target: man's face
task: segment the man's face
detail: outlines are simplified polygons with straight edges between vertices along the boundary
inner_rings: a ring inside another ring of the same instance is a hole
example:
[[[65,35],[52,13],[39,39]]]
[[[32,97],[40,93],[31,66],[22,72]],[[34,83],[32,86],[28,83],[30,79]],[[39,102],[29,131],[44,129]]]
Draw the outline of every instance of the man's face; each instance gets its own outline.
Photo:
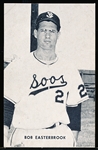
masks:
[[[40,23],[39,22],[39,26],[38,30],[35,30],[35,36],[37,39],[38,48],[41,48],[45,50],[50,50],[55,49],[55,46],[58,38],[59,32],[57,30],[57,26],[52,22],[44,21]]]

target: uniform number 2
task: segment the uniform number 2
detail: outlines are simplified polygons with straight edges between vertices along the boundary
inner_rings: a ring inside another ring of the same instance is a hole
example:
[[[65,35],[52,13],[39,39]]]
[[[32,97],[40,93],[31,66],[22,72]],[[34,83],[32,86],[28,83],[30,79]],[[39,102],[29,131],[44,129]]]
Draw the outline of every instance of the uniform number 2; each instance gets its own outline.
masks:
[[[80,89],[79,93],[81,97],[81,98],[87,95],[87,92],[85,92],[85,88],[83,84],[82,84],[78,86],[79,91]]]
[[[55,102],[63,103],[65,101],[61,99],[64,95],[64,94],[61,90],[57,90],[56,93],[58,94],[55,98]]]

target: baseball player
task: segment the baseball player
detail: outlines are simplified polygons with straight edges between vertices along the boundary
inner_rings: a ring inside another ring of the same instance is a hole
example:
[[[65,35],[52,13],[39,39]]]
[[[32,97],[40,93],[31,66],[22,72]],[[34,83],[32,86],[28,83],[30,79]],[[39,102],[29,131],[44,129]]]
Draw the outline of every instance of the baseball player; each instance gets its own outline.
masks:
[[[4,71],[4,146],[7,147],[76,147],[76,142],[72,132],[68,125],[70,123],[70,119],[67,112],[67,107],[71,107],[75,108],[79,104],[88,99],[88,96],[82,80],[77,70],[74,66],[68,59],[57,56],[55,49],[57,41],[59,37],[60,29],[60,20],[58,16],[52,12],[48,11],[43,13],[39,15],[36,21],[36,28],[34,31],[34,35],[37,40],[37,49],[29,54],[24,56],[24,57],[13,60]],[[9,140],[7,139],[8,135],[8,131],[11,124],[15,127]]]

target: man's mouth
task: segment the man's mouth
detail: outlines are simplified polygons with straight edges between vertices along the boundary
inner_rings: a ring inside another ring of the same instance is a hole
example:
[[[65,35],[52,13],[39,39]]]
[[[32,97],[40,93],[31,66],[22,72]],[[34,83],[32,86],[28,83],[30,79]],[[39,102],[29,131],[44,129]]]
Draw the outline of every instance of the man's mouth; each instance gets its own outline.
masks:
[[[52,42],[49,40],[44,40],[44,42],[48,43]]]

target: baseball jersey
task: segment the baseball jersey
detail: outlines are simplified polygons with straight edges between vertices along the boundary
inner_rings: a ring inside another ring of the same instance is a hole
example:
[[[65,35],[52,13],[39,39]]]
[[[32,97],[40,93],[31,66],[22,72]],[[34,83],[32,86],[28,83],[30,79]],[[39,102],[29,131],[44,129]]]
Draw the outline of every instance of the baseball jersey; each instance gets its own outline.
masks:
[[[28,55],[22,58],[18,58],[8,65],[8,66],[4,71],[4,97],[15,104],[15,108],[12,123],[16,128],[32,129],[36,129],[45,128],[50,126],[57,122],[61,122],[64,124],[69,124],[70,122],[66,109],[66,106],[70,106],[74,107],[78,105],[80,103],[88,99],[88,96],[82,80],[77,69],[73,66],[72,62],[68,63],[70,62],[66,59],[64,58],[56,58],[55,62],[48,65],[36,59],[33,53],[33,52]]]

